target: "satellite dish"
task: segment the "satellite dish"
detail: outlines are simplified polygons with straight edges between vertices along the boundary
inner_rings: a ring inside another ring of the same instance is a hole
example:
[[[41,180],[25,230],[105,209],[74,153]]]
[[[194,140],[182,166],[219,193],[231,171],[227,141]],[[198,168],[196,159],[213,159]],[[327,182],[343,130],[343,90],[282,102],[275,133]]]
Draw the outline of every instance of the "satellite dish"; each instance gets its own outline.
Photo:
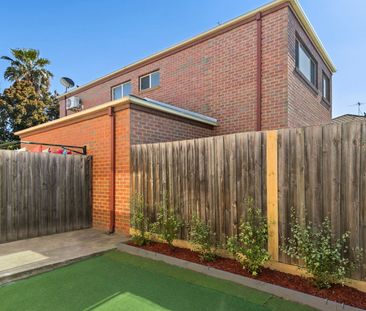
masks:
[[[60,80],[61,83],[64,87],[65,85],[66,91],[69,88],[73,87],[75,84],[73,80],[69,78],[65,77],[62,77]]]

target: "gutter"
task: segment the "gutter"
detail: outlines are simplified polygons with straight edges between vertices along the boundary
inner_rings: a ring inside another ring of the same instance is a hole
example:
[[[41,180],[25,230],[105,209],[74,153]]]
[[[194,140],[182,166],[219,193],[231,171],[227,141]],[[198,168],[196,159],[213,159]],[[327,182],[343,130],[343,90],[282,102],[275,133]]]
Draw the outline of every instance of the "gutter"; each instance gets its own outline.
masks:
[[[257,82],[257,93],[256,98],[257,96],[256,118],[256,130],[261,132],[262,126],[262,72],[262,16],[261,12],[259,12],[256,17],[257,29],[257,56],[256,54],[257,62],[257,78],[256,76]]]
[[[40,132],[63,126],[70,124],[75,123],[95,117],[97,115],[105,114],[105,110],[111,107],[115,108],[127,106],[131,103],[144,107],[156,110],[183,118],[212,126],[218,126],[218,122],[217,119],[167,104],[155,101],[144,99],[130,95],[117,100],[112,101],[72,114],[59,119],[42,124],[23,130],[16,132],[15,135],[19,136],[23,136],[31,134],[35,132]]]
[[[161,102],[146,98],[144,99],[133,95],[129,95],[131,103],[137,104],[137,105],[155,110],[163,112],[195,121],[217,127],[218,123],[217,119],[213,118],[191,111],[171,105]]]

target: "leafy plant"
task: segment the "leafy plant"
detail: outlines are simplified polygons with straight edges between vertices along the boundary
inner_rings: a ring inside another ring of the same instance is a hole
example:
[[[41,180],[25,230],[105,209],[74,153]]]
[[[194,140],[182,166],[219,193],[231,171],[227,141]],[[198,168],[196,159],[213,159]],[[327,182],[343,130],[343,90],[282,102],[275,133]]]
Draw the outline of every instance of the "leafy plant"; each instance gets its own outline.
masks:
[[[147,233],[149,222],[147,217],[145,217],[145,204],[143,196],[139,194],[134,194],[131,199],[131,212],[132,210],[131,224],[134,229],[136,229],[132,235],[132,239],[135,244],[142,246],[148,243]]]
[[[229,237],[227,243],[227,248],[243,266],[246,269],[253,275],[257,275],[261,270],[263,266],[270,258],[267,250],[268,232],[267,220],[266,217],[262,216],[262,212],[259,208],[255,208],[253,199],[248,199],[246,203],[248,207],[247,214],[247,220],[240,223],[238,236]]]
[[[199,252],[201,261],[215,261],[216,255],[215,234],[211,232],[211,227],[196,216],[193,216],[190,226],[190,231],[189,238],[192,243],[197,246],[195,250]]]
[[[173,209],[168,207],[166,198],[159,206],[159,211],[157,215],[157,221],[151,225],[151,231],[156,234],[165,241],[166,241],[171,248],[173,248],[173,241],[177,236],[177,234],[182,225],[181,221],[176,217]]]
[[[334,284],[340,283],[344,284],[345,279],[348,274],[356,269],[357,265],[361,262],[362,256],[362,250],[358,248],[352,250],[354,254],[354,259],[350,259],[348,255],[349,251],[348,245],[350,232],[346,232],[338,239],[334,239],[329,218],[325,218],[320,225],[316,227],[310,222],[306,224],[303,220],[304,225],[301,224],[294,210],[292,210],[290,228],[291,232],[291,236],[285,240],[285,245],[282,246],[282,251],[291,257],[300,260],[300,265],[309,273],[313,276],[313,280],[315,285],[320,288],[329,288]]]
[[[50,85],[50,81],[53,76],[53,74],[45,68],[51,63],[48,59],[40,57],[40,52],[35,49],[11,49],[11,57],[7,56],[3,56],[0,58],[7,61],[11,64],[5,69],[4,76],[5,79],[11,82],[24,81],[29,81],[34,87],[37,92],[43,89],[48,89]]]

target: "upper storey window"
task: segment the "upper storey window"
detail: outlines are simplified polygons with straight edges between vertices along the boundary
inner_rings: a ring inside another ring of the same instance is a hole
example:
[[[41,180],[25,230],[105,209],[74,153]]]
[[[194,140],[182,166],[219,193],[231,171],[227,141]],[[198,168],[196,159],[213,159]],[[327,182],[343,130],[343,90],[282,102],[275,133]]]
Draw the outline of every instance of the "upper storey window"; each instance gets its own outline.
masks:
[[[140,91],[141,91],[156,87],[160,85],[160,73],[158,70],[147,75],[140,77]]]
[[[323,72],[322,83],[322,93],[323,99],[324,99],[329,103],[331,99],[330,82],[330,78],[324,73]]]
[[[127,96],[131,94],[131,83],[130,81],[114,87],[112,89],[112,100],[116,100],[121,98],[125,96]]]
[[[314,58],[302,43],[298,40],[296,40],[296,67],[307,80],[315,87],[317,87],[317,63]]]

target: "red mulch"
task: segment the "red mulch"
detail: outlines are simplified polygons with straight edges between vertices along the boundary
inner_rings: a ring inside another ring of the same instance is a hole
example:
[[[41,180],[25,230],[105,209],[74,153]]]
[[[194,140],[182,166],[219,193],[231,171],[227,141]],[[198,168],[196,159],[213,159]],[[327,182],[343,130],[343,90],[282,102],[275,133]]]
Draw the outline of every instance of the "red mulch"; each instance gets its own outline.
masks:
[[[131,242],[127,243],[133,246],[142,248],[146,250],[155,252],[192,262],[208,266],[236,274],[273,284],[292,289],[326,299],[363,309],[366,309],[366,294],[351,287],[336,285],[330,289],[318,289],[312,285],[310,281],[302,277],[289,274],[265,268],[263,270],[258,276],[254,277],[244,269],[242,267],[238,262],[232,259],[218,257],[216,261],[212,262],[205,262],[201,261],[197,253],[188,249],[178,248],[171,249],[167,244],[153,242],[148,245],[140,247],[135,245]]]

